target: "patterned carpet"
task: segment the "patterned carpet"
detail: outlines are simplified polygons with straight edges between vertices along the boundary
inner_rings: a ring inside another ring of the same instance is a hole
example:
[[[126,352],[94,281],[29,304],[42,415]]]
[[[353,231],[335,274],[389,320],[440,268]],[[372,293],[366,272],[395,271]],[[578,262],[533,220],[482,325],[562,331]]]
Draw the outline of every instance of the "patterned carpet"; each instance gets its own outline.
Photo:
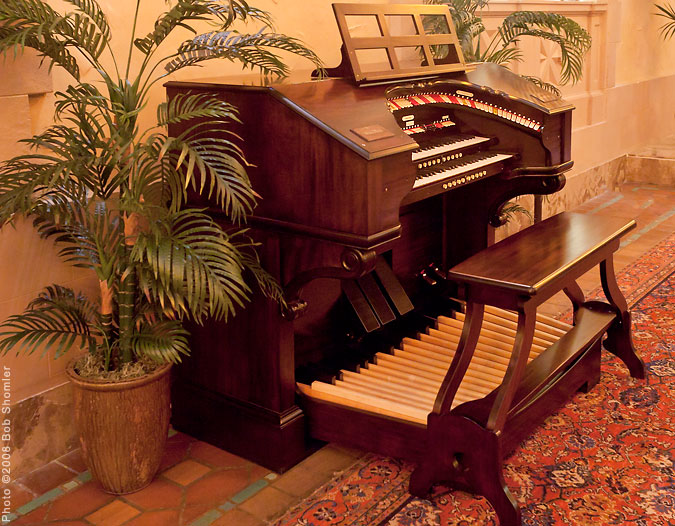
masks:
[[[619,273],[619,282],[633,310],[634,342],[647,367],[647,381],[633,380],[619,361],[607,353],[603,354],[601,382],[588,394],[578,393],[572,401],[551,417],[504,462],[505,480],[521,507],[524,526],[575,525],[675,525],[675,336],[675,235]],[[407,526],[498,525],[495,514],[483,498],[437,486],[430,500],[417,499],[406,493],[413,464],[369,453],[277,521],[275,526]]]

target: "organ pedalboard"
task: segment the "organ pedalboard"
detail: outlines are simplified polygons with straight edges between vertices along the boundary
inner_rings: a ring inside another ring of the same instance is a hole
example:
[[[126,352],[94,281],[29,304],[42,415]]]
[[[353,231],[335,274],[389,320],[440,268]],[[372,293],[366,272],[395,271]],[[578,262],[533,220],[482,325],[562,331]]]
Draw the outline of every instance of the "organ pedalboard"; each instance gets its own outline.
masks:
[[[371,361],[354,371],[342,370],[331,382],[315,381],[310,385],[298,383],[298,387],[305,396],[412,422],[426,426],[440,387],[456,353],[465,321],[465,313],[455,312],[452,317],[439,316],[435,324],[416,337],[406,337],[390,353],[378,352]],[[483,398],[499,387],[503,381],[512,353],[516,336],[518,315],[511,311],[487,306],[473,359],[468,367],[453,401],[452,408],[462,403]],[[568,332],[573,326],[538,313],[528,362],[534,359]]]

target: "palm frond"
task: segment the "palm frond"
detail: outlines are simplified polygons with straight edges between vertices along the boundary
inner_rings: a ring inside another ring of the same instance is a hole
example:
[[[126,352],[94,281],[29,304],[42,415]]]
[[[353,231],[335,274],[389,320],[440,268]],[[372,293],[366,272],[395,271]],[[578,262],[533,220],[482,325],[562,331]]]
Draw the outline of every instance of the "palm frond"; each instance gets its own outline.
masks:
[[[176,209],[184,202],[186,189],[190,187],[199,194],[214,200],[228,215],[234,222],[240,222],[253,210],[256,200],[256,195],[252,188],[244,166],[238,158],[240,150],[232,141],[224,139],[214,139],[212,134],[206,134],[203,130],[201,135],[211,135],[204,138],[193,138],[187,139],[167,137],[158,154],[166,160],[165,180],[172,197],[172,208]]]
[[[196,31],[186,23],[189,21],[197,21],[208,20],[207,16],[209,12],[203,0],[179,0],[177,4],[168,11],[159,16],[155,22],[153,31],[149,33],[143,38],[137,38],[134,42],[134,46],[147,56],[155,48],[161,44],[176,27],[182,27],[196,34]]]
[[[582,73],[584,56],[590,48],[591,38],[587,31],[574,21],[562,15],[554,13],[535,11],[519,11],[506,16],[498,30],[504,46],[517,42],[522,36],[532,36],[554,42],[561,48],[561,83],[574,82],[578,81]]]
[[[158,363],[179,363],[182,355],[189,355],[188,331],[184,329],[179,321],[172,320],[150,321],[143,319],[138,330],[134,332],[130,342],[133,352],[138,359],[148,358]]]
[[[91,19],[100,32],[105,42],[110,42],[111,36],[111,32],[107,17],[96,0],[64,0],[67,2],[77,7],[79,11]]]
[[[109,281],[114,273],[118,255],[117,248],[121,234],[121,224],[117,214],[107,209],[103,202],[99,202],[92,210],[87,200],[81,198],[77,200],[63,200],[55,204],[51,203],[37,210],[39,214],[34,220],[34,224],[41,236],[53,238],[57,244],[59,255],[64,261],[77,267],[94,270],[101,281]]]
[[[543,81],[541,78],[532,76],[520,75],[524,78],[541,88],[552,93],[560,97],[561,93],[559,89],[554,85],[550,83]]]
[[[132,249],[131,258],[140,265],[138,269],[139,285],[146,295],[165,308],[171,308],[181,316],[189,315],[200,323],[207,315],[217,319],[226,318],[233,314],[237,305],[242,306],[247,299],[250,291],[244,280],[241,253],[225,232],[208,216],[197,210],[186,209],[172,215],[170,232],[165,230],[166,223],[153,225],[150,232],[141,234]]]
[[[490,53],[482,54],[478,56],[478,60],[487,62],[491,62],[503,65],[507,65],[513,62],[517,62],[522,60],[522,51],[516,47],[505,46]]]
[[[44,34],[48,24],[42,24],[37,27],[28,27],[21,30],[11,27],[0,25],[0,53],[6,56],[9,50],[14,50],[14,58],[26,47],[36,50],[41,58],[49,58],[49,70],[57,64],[79,81],[80,71],[76,58],[68,50],[66,44],[58,41],[48,34]],[[8,20],[0,15],[0,22]],[[40,34],[39,38],[36,33]]]
[[[13,159],[29,168],[33,168],[43,176],[40,181],[47,189],[54,187],[67,187],[67,181],[73,180],[101,198],[109,198],[128,177],[128,173],[118,168],[124,167],[133,152],[126,147],[126,143],[118,144],[121,139],[115,132],[107,133],[93,117],[93,113],[66,120],[79,122],[80,126],[54,125],[41,134],[24,141],[41,153],[24,155]],[[19,167],[16,162],[6,167],[0,168],[0,172],[8,172]]]
[[[500,210],[500,214],[505,217],[509,220],[513,218],[517,214],[522,214],[526,216],[530,222],[533,222],[533,217],[530,211],[522,206],[516,202],[512,201],[508,201]]]
[[[12,220],[15,214],[30,214],[35,206],[35,195],[38,188],[44,185],[52,177],[48,167],[39,163],[34,163],[28,156],[20,156],[4,162],[0,165],[0,225]]]
[[[61,15],[41,0],[5,0],[0,6],[0,22],[5,23],[0,30],[0,53],[12,48],[16,50],[25,47],[36,49],[41,55],[50,59],[50,66],[55,63],[63,67],[77,79],[79,79],[79,66],[68,48],[75,48],[84,56],[95,64],[108,43],[110,37],[109,28],[107,34],[99,29],[99,23],[106,21],[93,12],[94,18],[83,12],[70,13]],[[108,26],[104,25],[104,31]]]
[[[664,17],[668,20],[665,24],[660,27],[660,31],[664,39],[668,39],[672,38],[675,34],[675,9],[669,4],[662,5],[654,4],[660,12],[654,13],[658,16]]]
[[[134,45],[142,52],[147,55],[162,43],[175,28],[181,27],[195,34],[198,32],[187,22],[210,20],[209,21],[218,23],[219,30],[224,30],[230,27],[237,17],[245,22],[248,18],[262,22],[268,28],[273,28],[271,16],[265,11],[250,6],[242,0],[230,0],[226,3],[218,0],[179,0],[177,4],[168,11],[159,16],[154,25],[154,30],[143,38],[139,38],[134,41]]]
[[[254,278],[258,287],[265,297],[269,298],[280,304],[282,307],[286,305],[283,289],[275,278],[266,270],[262,266],[259,258],[257,254],[254,250],[246,250],[246,247],[241,246],[242,263],[246,269],[250,271]],[[251,243],[250,247],[252,248],[256,245]]]
[[[166,72],[171,73],[183,68],[195,65],[205,61],[219,58],[241,63],[244,69],[249,68],[259,68],[264,74],[282,76],[286,75],[288,71],[287,67],[277,55],[265,48],[271,48],[292,53],[310,60],[319,67],[323,65],[316,54],[307,48],[298,40],[294,38],[274,33],[267,33],[262,29],[254,34],[243,34],[236,31],[216,31],[202,34],[182,43],[178,50],[177,56],[165,66]]]
[[[216,119],[221,122],[233,121],[240,122],[237,116],[237,109],[232,105],[209,94],[203,94],[181,93],[176,96],[168,103],[163,103],[157,106],[157,119],[158,125],[163,127],[172,124],[203,118]]]
[[[52,285],[46,289],[28,305],[24,313],[11,316],[0,325],[0,354],[5,355],[11,350],[21,351],[30,354],[41,348],[43,355],[49,347],[55,350],[56,358],[74,346],[89,349],[91,353],[96,345],[96,332],[91,330],[97,319],[97,309],[81,294],[77,294],[70,289],[56,285]]]

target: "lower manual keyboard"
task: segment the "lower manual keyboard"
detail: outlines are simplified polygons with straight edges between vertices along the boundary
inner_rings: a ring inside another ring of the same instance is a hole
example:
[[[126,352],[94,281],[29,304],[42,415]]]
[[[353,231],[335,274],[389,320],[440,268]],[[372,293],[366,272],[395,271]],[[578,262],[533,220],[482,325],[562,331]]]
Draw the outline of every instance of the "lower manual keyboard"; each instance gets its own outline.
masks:
[[[450,168],[440,168],[439,170],[418,175],[413,185],[413,190],[435,183],[466,173],[473,172],[481,168],[512,158],[512,154],[494,153],[488,152],[469,158],[463,163],[454,165]]]

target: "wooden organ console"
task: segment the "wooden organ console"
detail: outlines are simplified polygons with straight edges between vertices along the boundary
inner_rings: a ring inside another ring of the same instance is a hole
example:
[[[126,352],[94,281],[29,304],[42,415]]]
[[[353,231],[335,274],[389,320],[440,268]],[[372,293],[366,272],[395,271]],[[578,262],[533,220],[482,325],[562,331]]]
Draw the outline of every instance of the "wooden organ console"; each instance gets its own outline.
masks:
[[[413,460],[419,464],[411,479],[411,493],[423,495],[438,480],[486,496],[504,525],[520,524],[520,510],[503,481],[500,462],[531,430],[578,389],[591,387],[599,378],[600,341],[627,364],[632,375],[644,376],[643,366],[630,341],[630,314],[613,278],[612,257],[621,237],[635,224],[608,224],[573,214],[560,214],[494,245],[493,228],[504,222],[500,207],[515,195],[552,193],[563,187],[570,161],[571,105],[494,63],[465,67],[446,6],[338,4],[334,5],[343,40],[343,63],[322,80],[234,82],[223,79],[167,83],[169,99],[185,92],[210,93],[237,107],[243,124],[233,123],[225,131],[240,135],[254,189],[262,197],[249,223],[264,266],[285,286],[286,308],[259,296],[230,322],[192,328],[192,355],[177,370],[173,387],[173,426],[280,472],[306,457],[318,438]],[[536,314],[536,306],[559,290],[564,290],[576,310],[573,326]],[[599,264],[608,303],[586,302],[574,279]],[[350,34],[349,16],[375,17],[380,35],[361,39]],[[371,66],[357,59],[360,49],[385,48],[389,63]],[[413,35],[396,36],[392,26],[403,18],[412,20]],[[420,63],[406,69],[400,48],[415,49]],[[441,21],[441,35],[427,33],[429,16]],[[190,122],[170,126],[172,136],[186,130]]]

